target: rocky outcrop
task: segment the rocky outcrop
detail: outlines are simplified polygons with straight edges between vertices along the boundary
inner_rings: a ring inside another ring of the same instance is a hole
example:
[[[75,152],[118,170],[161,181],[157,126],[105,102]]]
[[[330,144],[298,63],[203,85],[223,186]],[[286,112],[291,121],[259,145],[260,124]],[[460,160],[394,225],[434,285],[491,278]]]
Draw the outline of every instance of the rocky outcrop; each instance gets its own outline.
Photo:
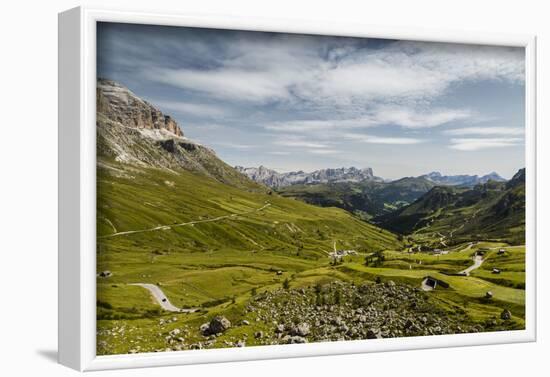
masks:
[[[111,80],[102,79],[98,79],[96,98],[97,112],[103,114],[112,120],[120,123],[127,127],[152,130],[165,130],[177,136],[183,136],[183,133],[175,120],[169,116],[164,114],[147,102],[138,97],[127,88]]]
[[[97,112],[96,116],[97,132],[97,150],[98,162],[100,166],[106,166],[113,161],[140,167],[150,167],[175,171],[182,169],[201,174],[233,186],[254,190],[264,191],[266,189],[254,183],[218,158],[213,150],[190,139],[183,136],[183,133],[174,119],[158,110],[152,105],[138,97],[125,87],[111,80],[99,79],[97,83]]]

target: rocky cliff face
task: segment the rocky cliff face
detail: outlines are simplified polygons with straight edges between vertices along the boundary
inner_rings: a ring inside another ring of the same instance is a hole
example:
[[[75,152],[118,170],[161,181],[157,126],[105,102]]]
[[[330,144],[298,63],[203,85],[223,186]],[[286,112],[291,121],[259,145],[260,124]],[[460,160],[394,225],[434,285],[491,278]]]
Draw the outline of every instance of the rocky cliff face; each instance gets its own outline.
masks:
[[[366,180],[373,181],[382,182],[382,179],[374,176],[371,168],[360,169],[353,167],[348,168],[322,169],[309,173],[301,171],[294,172],[280,173],[262,166],[258,167],[244,167],[238,166],[234,168],[256,182],[272,187],[283,187],[300,184],[313,184],[343,182],[361,182]]]
[[[97,112],[103,114],[112,120],[132,128],[154,130],[165,130],[177,136],[183,136],[183,133],[177,123],[169,116],[164,114],[147,102],[138,97],[127,88],[111,80],[99,79],[97,83]]]
[[[174,120],[134,94],[128,89],[118,83],[110,80],[100,79],[97,83],[97,149],[98,165],[105,166],[114,161],[139,167],[149,167],[163,169],[168,169],[175,172],[182,169],[208,176],[223,183],[255,190],[263,188],[248,179],[218,158],[213,150],[183,136],[183,132]]]

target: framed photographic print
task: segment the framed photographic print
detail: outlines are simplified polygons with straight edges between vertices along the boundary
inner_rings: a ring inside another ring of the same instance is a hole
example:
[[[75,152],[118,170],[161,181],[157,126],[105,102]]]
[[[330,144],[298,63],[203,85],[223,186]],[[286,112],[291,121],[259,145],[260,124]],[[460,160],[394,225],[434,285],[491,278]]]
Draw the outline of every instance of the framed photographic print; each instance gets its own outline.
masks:
[[[183,16],[77,8],[59,15],[59,354],[60,362],[75,369],[90,370],[532,341],[535,337],[535,37],[415,30],[277,20],[245,20],[231,17]]]

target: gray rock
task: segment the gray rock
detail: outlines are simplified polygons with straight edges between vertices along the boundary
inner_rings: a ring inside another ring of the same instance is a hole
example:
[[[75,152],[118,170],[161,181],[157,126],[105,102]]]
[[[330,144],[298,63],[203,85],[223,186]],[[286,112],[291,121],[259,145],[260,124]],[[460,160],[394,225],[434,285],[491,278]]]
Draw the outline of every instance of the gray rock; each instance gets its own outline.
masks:
[[[287,340],[288,344],[300,344],[307,343],[307,339],[303,338],[305,337],[297,336],[291,336],[290,338],[289,336]]]
[[[296,336],[304,337],[308,335],[310,332],[310,328],[309,324],[305,323],[301,323],[298,325],[293,327],[290,332],[291,335]]]
[[[231,323],[228,319],[223,316],[215,316],[211,321],[209,325],[209,329],[210,333],[215,334],[223,333],[224,332],[231,327]]]
[[[175,336],[180,334],[181,332],[181,330],[176,328],[177,329],[174,329],[171,331],[169,333],[170,336]]]
[[[510,320],[512,316],[512,314],[508,309],[504,309],[501,314],[500,317],[502,320]]]
[[[199,331],[200,331],[202,335],[206,336],[210,334],[210,324],[208,323],[204,323],[199,327]]]
[[[372,328],[368,330],[366,335],[367,339],[375,339],[382,338],[381,334],[379,329],[373,328]]]

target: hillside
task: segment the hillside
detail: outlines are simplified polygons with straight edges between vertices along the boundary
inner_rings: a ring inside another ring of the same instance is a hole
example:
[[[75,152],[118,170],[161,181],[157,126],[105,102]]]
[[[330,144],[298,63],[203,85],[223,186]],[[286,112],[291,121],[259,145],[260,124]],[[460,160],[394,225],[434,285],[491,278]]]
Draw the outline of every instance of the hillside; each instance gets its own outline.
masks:
[[[296,185],[279,188],[278,191],[282,196],[296,198],[311,204],[326,207],[336,207],[344,209],[366,219],[391,212],[412,202],[432,188],[434,184],[426,179],[407,177],[391,182],[365,181],[354,183],[348,182],[342,183],[307,185]]]
[[[109,271],[109,285],[98,276],[98,301],[109,303],[99,307],[98,316],[103,319],[112,319],[123,314],[110,306],[125,307],[122,297],[139,295],[140,291],[127,285],[135,283],[160,284],[178,306],[201,306],[218,305],[248,292],[255,287],[268,287],[299,272],[327,265],[335,247],[366,252],[403,247],[395,234],[362,221],[342,209],[317,207],[296,200],[285,198],[250,180],[216,157],[214,152],[182,136],[184,132],[166,126],[165,116],[118,84],[101,81],[98,87],[98,95],[103,104],[98,108],[97,221],[97,271]],[[149,310],[147,294],[135,310]],[[123,108],[120,101],[139,107],[139,111]],[[103,93],[116,90],[117,96],[113,99]],[[125,288],[115,289],[112,284],[120,284]],[[133,315],[123,309],[125,317]],[[320,280],[326,273],[319,272]]]
[[[524,242],[525,214],[525,170],[521,169],[509,182],[498,182],[490,181],[471,188],[443,186],[436,186],[413,203],[395,212],[377,217],[374,221],[381,226],[403,234],[423,234],[438,233],[449,239],[449,242],[459,242],[463,240],[487,239],[504,240],[511,243],[520,244]]]

